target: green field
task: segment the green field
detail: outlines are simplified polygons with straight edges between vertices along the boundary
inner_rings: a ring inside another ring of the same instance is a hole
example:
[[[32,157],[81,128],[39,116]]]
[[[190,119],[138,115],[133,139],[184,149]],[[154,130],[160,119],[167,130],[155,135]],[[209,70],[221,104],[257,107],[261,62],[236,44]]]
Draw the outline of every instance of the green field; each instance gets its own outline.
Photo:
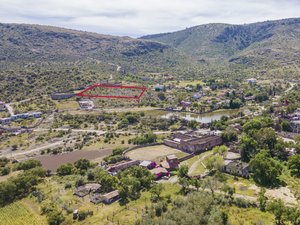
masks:
[[[21,201],[19,201],[12,204],[6,206],[2,208],[0,208],[0,225],[40,225],[47,224],[46,219],[38,214],[28,207]]]

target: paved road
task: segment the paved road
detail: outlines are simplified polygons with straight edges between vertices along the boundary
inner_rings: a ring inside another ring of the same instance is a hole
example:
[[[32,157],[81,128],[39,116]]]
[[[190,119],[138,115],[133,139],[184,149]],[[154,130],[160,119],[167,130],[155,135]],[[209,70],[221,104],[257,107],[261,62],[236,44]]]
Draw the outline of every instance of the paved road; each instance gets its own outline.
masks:
[[[71,129],[72,133],[73,132],[86,133],[95,133],[99,135],[102,135],[108,132],[108,131],[99,130],[89,129]],[[126,134],[124,133],[133,134],[138,134],[141,132],[135,131],[113,131],[114,133],[121,134]],[[166,134],[171,133],[171,131],[155,131],[154,134]],[[52,129],[54,131],[66,131],[71,130],[67,128],[55,128],[57,129]],[[48,131],[51,129],[42,128],[35,128],[37,129],[33,129],[33,131]],[[111,132],[110,130],[109,132]]]

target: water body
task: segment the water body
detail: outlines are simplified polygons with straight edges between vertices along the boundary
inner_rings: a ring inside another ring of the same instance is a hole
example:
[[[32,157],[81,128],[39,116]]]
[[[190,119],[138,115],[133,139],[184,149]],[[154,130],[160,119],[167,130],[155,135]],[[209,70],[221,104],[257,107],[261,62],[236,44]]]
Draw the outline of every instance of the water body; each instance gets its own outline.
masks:
[[[187,113],[177,112],[166,112],[166,114],[162,116],[162,118],[167,119],[176,116],[189,121],[194,120],[195,120],[200,123],[209,123],[213,121],[220,120],[222,116],[230,116],[240,111],[237,109],[233,109],[235,110],[221,110],[213,112],[200,114]]]

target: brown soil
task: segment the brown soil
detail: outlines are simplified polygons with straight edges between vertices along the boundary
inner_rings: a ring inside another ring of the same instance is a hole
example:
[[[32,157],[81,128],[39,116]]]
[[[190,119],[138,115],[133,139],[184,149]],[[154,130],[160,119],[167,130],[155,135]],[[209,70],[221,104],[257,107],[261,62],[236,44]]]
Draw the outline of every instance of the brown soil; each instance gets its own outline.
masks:
[[[67,163],[73,163],[78,160],[83,158],[91,160],[110,155],[113,151],[110,149],[102,149],[104,150],[84,151],[78,151],[67,153],[56,155],[38,156],[34,158],[40,161],[41,161],[43,167],[48,170],[54,171],[61,165]]]

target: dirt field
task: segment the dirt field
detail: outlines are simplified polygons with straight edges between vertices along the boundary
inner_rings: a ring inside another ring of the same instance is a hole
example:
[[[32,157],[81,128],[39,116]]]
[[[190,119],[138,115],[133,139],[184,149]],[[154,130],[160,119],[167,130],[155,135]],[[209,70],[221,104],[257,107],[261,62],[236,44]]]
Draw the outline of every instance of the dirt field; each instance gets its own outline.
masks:
[[[49,170],[54,171],[61,165],[67,163],[73,163],[78,160],[82,158],[83,158],[91,160],[102,157],[110,155],[113,151],[110,149],[102,149],[104,150],[94,151],[77,151],[58,155],[54,155],[40,156],[33,158],[39,160],[40,160],[44,168]]]
[[[152,146],[141,148],[129,152],[125,155],[132,159],[139,160],[146,160],[159,161],[168,155],[173,154],[177,155],[178,157],[182,157],[186,155],[188,155],[176,149],[163,145],[158,145],[156,146]]]

